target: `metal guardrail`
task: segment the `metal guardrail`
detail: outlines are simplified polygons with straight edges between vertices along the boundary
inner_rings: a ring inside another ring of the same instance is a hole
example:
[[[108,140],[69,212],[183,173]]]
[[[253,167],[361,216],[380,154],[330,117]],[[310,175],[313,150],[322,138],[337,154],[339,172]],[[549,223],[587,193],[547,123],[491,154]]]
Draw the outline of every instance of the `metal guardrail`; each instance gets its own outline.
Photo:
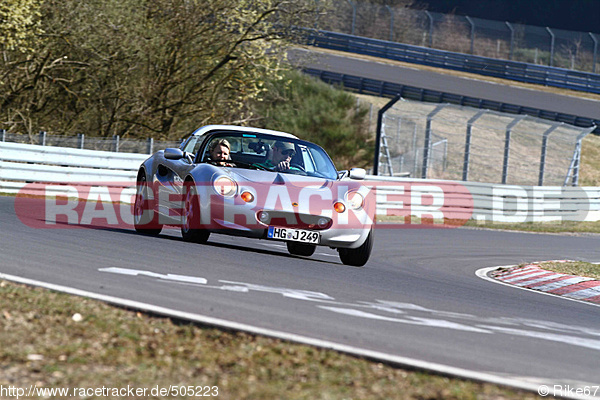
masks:
[[[582,127],[600,126],[600,119],[596,120],[590,118],[511,104],[432,90],[389,82],[382,81],[350,75],[308,68],[302,70],[308,74],[316,77],[330,84],[343,86],[343,88],[365,94],[392,98],[398,95],[406,99],[424,102],[446,103],[514,114],[523,114]],[[599,132],[600,128],[596,128],[595,132]]]
[[[600,94],[600,74],[596,74],[553,67],[491,58],[451,52],[423,47],[326,31],[319,31],[308,36],[308,44],[312,46],[372,56],[394,60],[460,71],[530,83]]]
[[[94,182],[93,184],[130,182],[134,186],[139,165],[149,156],[144,154],[126,153],[119,153],[48,146],[33,145],[14,143],[0,142],[0,181],[25,182],[66,183]],[[12,194],[18,190],[19,185],[11,184]]]
[[[600,221],[600,188],[515,186],[496,184],[368,176],[366,182],[384,182],[388,183],[376,192],[378,214],[397,215],[410,211],[410,215],[425,217],[437,213],[436,199],[441,199],[443,204],[438,211],[481,221],[506,222],[517,222],[555,220]],[[27,186],[27,194],[71,196],[74,190],[68,183],[83,184],[87,183],[103,193],[102,186],[107,185],[106,191],[116,190],[122,202],[130,202],[135,191],[137,169],[147,155],[130,153],[124,154],[66,148],[52,147],[50,153],[48,147],[10,143],[0,143],[0,193],[19,193]],[[50,183],[55,185],[28,185],[28,182]],[[433,198],[432,202],[419,202],[423,196]],[[115,169],[116,163],[120,163],[121,169]]]
[[[564,187],[542,186],[522,186],[484,183],[374,176],[367,176],[366,179],[396,184],[378,189],[376,193],[377,199],[377,214],[406,216],[408,209],[411,216],[435,218],[436,214],[453,216],[457,219],[471,219],[479,222],[508,223],[563,221],[600,221],[600,187]],[[428,205],[422,205],[421,196],[429,197]]]

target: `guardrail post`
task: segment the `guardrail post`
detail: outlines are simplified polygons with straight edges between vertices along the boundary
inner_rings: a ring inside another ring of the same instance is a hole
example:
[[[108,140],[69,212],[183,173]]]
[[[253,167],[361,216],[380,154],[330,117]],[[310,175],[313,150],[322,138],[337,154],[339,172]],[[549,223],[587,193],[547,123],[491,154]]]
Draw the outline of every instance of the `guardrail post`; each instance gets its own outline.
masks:
[[[79,134],[77,135],[78,139],[78,148],[80,149],[84,149],[85,135],[83,134]]]
[[[149,154],[153,154],[153,138],[149,137],[147,141],[147,153]]]
[[[545,131],[543,135],[541,154],[539,175],[538,186],[543,186],[544,177],[545,169],[545,165],[547,150],[547,144],[549,135],[563,123],[555,124]]]
[[[39,134],[38,144],[42,146],[45,146],[46,144],[46,132],[44,131],[40,131]]]
[[[507,125],[506,132],[505,140],[504,157],[503,165],[502,180],[502,184],[506,184],[507,180],[509,162],[510,150],[510,145],[512,129],[523,119],[527,116],[521,116],[516,118],[512,122]]]
[[[547,32],[550,34],[551,40],[550,57],[550,61],[549,66],[553,66],[554,54],[555,40],[555,36],[551,29],[548,27],[546,27]]]
[[[433,117],[447,105],[443,104],[435,108],[427,117],[424,148],[423,158],[422,175],[422,179],[427,179],[427,175],[429,162],[430,149],[431,145],[431,136],[432,132],[431,125]]]
[[[475,122],[478,119],[488,111],[486,110],[481,110],[467,122],[467,129],[465,145],[464,156],[463,168],[462,181],[468,181],[468,177],[470,158],[470,154],[472,131],[472,126]]]
[[[113,135],[113,151],[115,152],[119,152],[119,145],[120,139],[119,135]]]
[[[5,142],[6,134],[6,130],[2,129],[0,129],[0,141]]]

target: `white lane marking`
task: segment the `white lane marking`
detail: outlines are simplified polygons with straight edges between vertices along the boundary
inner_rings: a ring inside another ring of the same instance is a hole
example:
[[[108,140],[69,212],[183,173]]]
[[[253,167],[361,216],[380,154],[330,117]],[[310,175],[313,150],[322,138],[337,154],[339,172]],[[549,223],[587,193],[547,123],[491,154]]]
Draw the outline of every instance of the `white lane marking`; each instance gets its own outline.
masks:
[[[545,332],[541,332],[494,326],[484,325],[480,325],[480,327],[503,333],[533,338],[565,343],[565,344],[588,348],[596,350],[600,350],[600,340],[589,339],[573,336],[556,334]]]
[[[478,277],[485,280],[493,283],[502,285],[516,289],[523,290],[543,295],[551,296],[557,298],[561,298],[565,300],[576,302],[587,305],[596,307],[600,307],[600,304],[585,301],[562,296],[547,292],[536,290],[529,288],[511,284],[503,281],[492,278],[488,276],[489,273],[496,270],[500,268],[507,268],[512,266],[504,266],[500,267],[489,267],[478,269],[475,273]]]
[[[246,283],[223,280],[219,280],[219,282],[236,285],[234,286],[247,289],[249,291],[255,291],[280,294],[285,297],[302,300],[313,301],[321,301],[325,300],[334,301],[335,298],[323,293],[305,290],[273,287]]]
[[[389,362],[400,367],[409,367],[438,372],[442,374],[514,387],[530,391],[537,391],[541,383],[549,385],[557,384],[556,379],[552,380],[536,377],[503,377],[498,373],[477,371],[406,357],[375,351],[315,338],[231,321],[199,314],[180,311],[150,304],[73,288],[31,279],[0,273],[0,278],[27,285],[36,286],[77,296],[90,298],[108,303],[161,315],[229,329],[237,330],[255,334],[342,352],[356,356]],[[587,382],[580,382],[581,387]]]
[[[387,317],[376,314],[349,308],[322,306],[318,306],[319,308],[339,313],[356,317],[379,320],[390,322],[395,322],[407,324],[451,329],[481,333],[492,333],[491,331],[445,320],[408,316],[404,319],[400,318]]]
[[[171,274],[162,274],[149,271],[141,270],[129,269],[114,267],[107,268],[100,268],[99,271],[104,272],[134,276],[145,276],[171,281],[189,283],[203,284],[207,284],[207,279],[200,277],[196,277],[183,275]]]

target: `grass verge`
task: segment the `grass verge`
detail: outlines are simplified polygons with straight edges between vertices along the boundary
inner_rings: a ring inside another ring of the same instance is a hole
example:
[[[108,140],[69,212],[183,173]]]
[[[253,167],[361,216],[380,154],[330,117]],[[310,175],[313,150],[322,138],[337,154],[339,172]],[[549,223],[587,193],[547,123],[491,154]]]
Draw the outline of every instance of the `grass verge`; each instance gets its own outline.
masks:
[[[595,279],[600,279],[600,265],[586,262],[578,261],[571,261],[567,262],[546,262],[539,264],[540,268],[558,273],[572,275],[594,278]]]
[[[0,353],[0,386],[26,388],[34,384],[39,388],[124,388],[128,386],[149,390],[145,398],[186,398],[195,396],[151,396],[151,388],[167,388],[171,385],[199,387],[218,387],[218,398],[225,399],[436,399],[536,399],[537,395],[496,386],[406,370],[326,350],[238,332],[230,332],[123,309],[100,302],[38,288],[32,288],[5,281],[0,281],[0,339],[2,346]],[[95,398],[125,398],[107,393]]]
[[[535,222],[513,223],[483,223],[476,221],[470,220],[465,223],[465,227],[473,227],[489,229],[507,230],[542,233],[563,233],[582,234],[587,233],[596,234],[600,234],[600,222],[586,221],[569,221],[547,222]]]

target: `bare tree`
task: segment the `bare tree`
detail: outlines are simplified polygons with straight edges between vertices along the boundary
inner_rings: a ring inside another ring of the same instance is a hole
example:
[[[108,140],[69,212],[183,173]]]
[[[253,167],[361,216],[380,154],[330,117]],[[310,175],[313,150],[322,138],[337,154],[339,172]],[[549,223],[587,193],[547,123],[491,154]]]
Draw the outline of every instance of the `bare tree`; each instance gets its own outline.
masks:
[[[215,122],[244,121],[251,117],[248,102],[263,96],[265,79],[278,79],[285,47],[292,27],[312,23],[320,3],[310,0],[289,2],[281,0],[210,0],[113,0],[82,2],[78,0],[46,0],[41,8],[43,33],[35,42],[35,51],[27,55],[5,49],[0,65],[0,79],[6,83],[0,97],[0,120],[3,126],[18,131],[30,125],[65,134],[85,133],[106,136],[152,136],[162,139],[179,137],[200,124]]]

